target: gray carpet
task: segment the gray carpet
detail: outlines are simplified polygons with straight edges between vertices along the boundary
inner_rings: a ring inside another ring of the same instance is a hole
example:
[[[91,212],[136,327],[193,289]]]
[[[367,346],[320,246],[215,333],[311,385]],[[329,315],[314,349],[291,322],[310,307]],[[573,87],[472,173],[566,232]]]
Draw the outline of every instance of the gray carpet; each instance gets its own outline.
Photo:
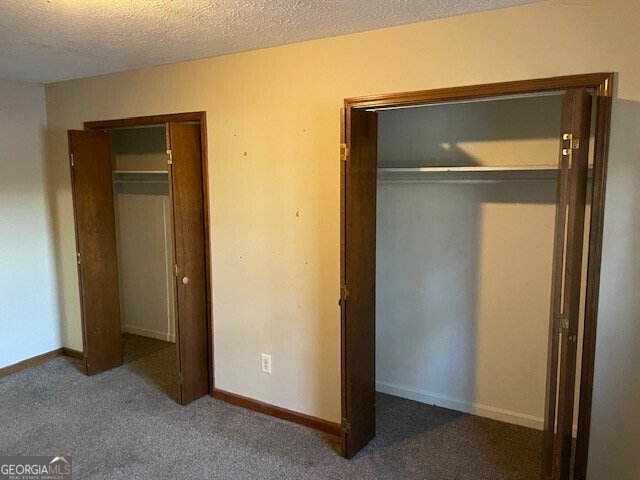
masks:
[[[376,439],[352,461],[343,460],[337,453],[340,445],[337,438],[294,424],[229,405],[209,397],[202,398],[183,408],[173,401],[172,373],[167,374],[167,366],[176,359],[171,348],[148,347],[146,353],[125,350],[129,363],[111,371],[91,377],[83,376],[76,361],[59,357],[46,363],[0,379],[0,455],[71,455],[75,479],[410,479],[460,480],[539,479],[541,433],[536,431],[380,394],[378,398],[378,431]]]

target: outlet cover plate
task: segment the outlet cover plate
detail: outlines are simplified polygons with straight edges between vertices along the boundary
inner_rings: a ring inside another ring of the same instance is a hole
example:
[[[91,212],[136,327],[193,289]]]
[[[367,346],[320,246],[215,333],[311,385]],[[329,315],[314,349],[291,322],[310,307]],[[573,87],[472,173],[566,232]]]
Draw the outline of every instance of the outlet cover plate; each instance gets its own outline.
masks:
[[[262,373],[271,374],[271,356],[266,354],[261,354],[261,369]]]

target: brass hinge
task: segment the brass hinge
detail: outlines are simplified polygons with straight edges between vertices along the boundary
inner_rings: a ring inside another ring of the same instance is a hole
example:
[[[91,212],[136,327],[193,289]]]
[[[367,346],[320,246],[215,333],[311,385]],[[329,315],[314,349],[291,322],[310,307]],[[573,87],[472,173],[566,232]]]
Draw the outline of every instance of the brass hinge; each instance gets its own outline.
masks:
[[[74,166],[75,166],[74,160],[74,156],[73,153],[70,153],[70,160],[72,168]]]
[[[347,161],[350,152],[349,149],[346,143],[342,143],[340,147],[340,157],[341,161]]]
[[[344,432],[350,432],[351,428],[350,424],[347,420],[347,419],[343,417],[341,420],[341,430]]]
[[[167,163],[168,165],[172,165],[173,162],[172,151],[173,150],[167,149],[166,154],[167,152]]]
[[[345,302],[349,296],[349,292],[346,286],[347,285],[342,285],[340,289],[340,300],[343,302]]]
[[[80,265],[81,263],[81,255],[78,251],[77,256],[77,264]]]
[[[178,277],[180,272],[179,267],[177,264],[174,264],[174,276],[177,277]]]
[[[580,148],[580,139],[574,139],[572,133],[564,133],[563,136],[563,141],[569,141],[567,148],[562,148],[562,154],[566,156],[570,156],[572,151],[572,150],[576,150]]]
[[[560,314],[555,314],[554,317],[554,333],[560,333],[564,330],[568,330],[569,326],[569,320],[566,318],[562,318],[564,317]]]

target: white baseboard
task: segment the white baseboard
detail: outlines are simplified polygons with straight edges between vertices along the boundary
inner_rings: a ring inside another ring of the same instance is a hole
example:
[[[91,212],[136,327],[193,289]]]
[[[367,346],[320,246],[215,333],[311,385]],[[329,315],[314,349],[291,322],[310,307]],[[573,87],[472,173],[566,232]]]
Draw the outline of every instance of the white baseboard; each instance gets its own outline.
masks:
[[[488,418],[526,427],[542,430],[544,426],[544,418],[480,404],[468,402],[431,392],[423,391],[385,382],[376,382],[376,390],[380,392],[420,402]]]
[[[166,332],[163,332],[150,329],[141,328],[133,326],[125,326],[124,331],[127,333],[153,338],[170,342],[175,343],[175,336]]]

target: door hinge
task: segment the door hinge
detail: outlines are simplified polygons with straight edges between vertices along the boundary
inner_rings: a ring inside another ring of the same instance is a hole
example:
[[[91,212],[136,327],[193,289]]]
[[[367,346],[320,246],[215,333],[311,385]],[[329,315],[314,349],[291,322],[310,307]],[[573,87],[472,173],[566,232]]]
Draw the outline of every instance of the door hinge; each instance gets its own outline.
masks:
[[[580,148],[580,139],[576,138],[574,139],[572,133],[567,133],[563,134],[563,141],[569,141],[568,145],[562,149],[562,154],[566,156],[570,156],[572,151],[572,150],[576,150]]]
[[[78,251],[77,256],[77,264],[80,265],[81,263],[81,255]]]
[[[343,417],[341,420],[341,430],[344,432],[350,432],[351,428],[351,426],[347,419]]]
[[[342,143],[340,147],[340,157],[341,161],[347,161],[350,151],[346,143]]]
[[[167,149],[166,154],[167,152],[167,163],[168,165],[172,165],[173,162],[172,151],[173,150]]]
[[[179,266],[176,264],[174,264],[174,276],[177,277],[178,277],[180,273]]]
[[[342,285],[340,289],[340,300],[343,302],[345,302],[349,296],[349,291],[346,286],[347,285]]]
[[[74,156],[73,153],[70,153],[70,160],[72,168],[74,166],[75,166],[74,160]]]
[[[183,383],[183,377],[182,373],[178,373],[178,383],[181,384]]]
[[[564,317],[560,314],[555,314],[554,317],[554,333],[560,333],[564,330],[568,330],[569,326],[569,320],[566,318],[562,318]]]

